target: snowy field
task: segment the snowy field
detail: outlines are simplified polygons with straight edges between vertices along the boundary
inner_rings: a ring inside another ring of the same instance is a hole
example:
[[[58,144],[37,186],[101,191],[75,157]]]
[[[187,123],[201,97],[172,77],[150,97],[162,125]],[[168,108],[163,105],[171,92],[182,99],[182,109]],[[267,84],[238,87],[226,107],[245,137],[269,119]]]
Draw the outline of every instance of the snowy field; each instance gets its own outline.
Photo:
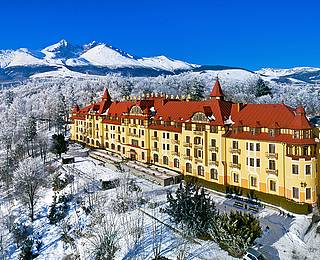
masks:
[[[93,213],[86,214],[83,206],[93,201],[97,208],[99,213],[103,213],[112,222],[108,224],[115,225],[119,230],[119,249],[116,254],[116,259],[153,259],[155,250],[160,250],[162,256],[172,259],[233,259],[215,243],[211,241],[204,241],[187,237],[170,222],[168,215],[160,212],[160,208],[165,207],[167,191],[176,189],[177,185],[166,187],[162,187],[130,174],[130,168],[124,167],[125,172],[120,172],[113,164],[104,164],[88,157],[77,158],[75,163],[62,166],[59,171],[64,175],[73,175],[75,180],[59,193],[73,194],[74,198],[71,202],[66,218],[55,225],[49,223],[48,215],[53,198],[54,192],[50,188],[43,190],[43,196],[37,207],[36,220],[33,224],[34,232],[43,243],[39,251],[38,259],[62,259],[77,252],[81,259],[90,259],[90,234],[94,233],[93,222]],[[264,231],[263,236],[256,241],[259,248],[270,259],[318,259],[320,237],[316,232],[316,226],[312,227],[309,232],[305,234],[311,222],[310,217],[298,215],[291,217],[281,215],[279,210],[267,208],[263,208],[256,215],[259,219]],[[101,190],[100,180],[113,180],[124,176],[133,180],[141,190],[139,193],[146,203],[125,213],[116,214],[109,209],[119,191],[115,188],[107,190]],[[8,204],[4,196],[1,201],[1,211],[3,215],[10,211],[16,217],[15,222],[28,223],[29,221],[21,205],[14,200]],[[219,211],[240,210],[235,208],[233,199],[227,199],[215,193],[210,193]],[[19,259],[19,251],[10,239],[8,243],[9,253],[9,259]],[[135,226],[139,221],[142,231],[139,239],[134,241],[129,231],[131,227]],[[74,247],[64,241],[61,237],[68,224],[72,227],[67,232],[74,240]],[[81,200],[81,204],[76,202]]]

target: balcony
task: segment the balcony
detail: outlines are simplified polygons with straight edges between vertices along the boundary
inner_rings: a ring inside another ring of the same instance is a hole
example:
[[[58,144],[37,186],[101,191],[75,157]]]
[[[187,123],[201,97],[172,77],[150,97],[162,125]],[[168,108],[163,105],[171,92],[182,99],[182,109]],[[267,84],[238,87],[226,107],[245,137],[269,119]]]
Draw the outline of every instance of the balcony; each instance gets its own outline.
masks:
[[[218,152],[218,147],[214,146],[209,146],[209,151],[214,152]]]
[[[192,160],[192,156],[188,155],[185,155],[183,156],[184,160]]]
[[[192,143],[190,143],[184,142],[183,145],[185,147],[192,147]]]
[[[241,164],[237,163],[232,163],[232,162],[228,165],[232,168],[239,169],[241,169]]]
[[[266,152],[266,157],[269,159],[278,159],[278,153],[270,153]]]
[[[194,132],[193,130],[194,135],[202,136],[203,135],[203,131],[199,131],[195,130]]]
[[[160,140],[159,139],[158,136],[153,136],[152,135],[151,140],[156,141]]]
[[[152,147],[152,149],[151,150],[155,152],[158,152],[159,150],[159,148],[157,147]]]
[[[203,145],[201,144],[194,144],[194,148],[198,149],[202,149],[203,147]]]
[[[241,153],[241,149],[237,148],[230,147],[229,150],[229,152],[239,154]]]
[[[171,154],[175,156],[180,156],[180,153],[178,152],[173,151]]]
[[[139,135],[137,134],[132,133],[128,133],[128,135],[132,137],[139,138]]]
[[[269,174],[275,175],[278,176],[278,170],[274,169],[266,169],[266,173]]]
[[[210,160],[209,163],[209,165],[218,166],[219,164],[219,162],[218,161],[214,161]]]
[[[171,140],[172,144],[178,144],[179,146],[180,142],[179,140],[172,139],[174,140]]]
[[[195,162],[198,163],[202,163],[203,161],[203,159],[201,158],[195,158]]]

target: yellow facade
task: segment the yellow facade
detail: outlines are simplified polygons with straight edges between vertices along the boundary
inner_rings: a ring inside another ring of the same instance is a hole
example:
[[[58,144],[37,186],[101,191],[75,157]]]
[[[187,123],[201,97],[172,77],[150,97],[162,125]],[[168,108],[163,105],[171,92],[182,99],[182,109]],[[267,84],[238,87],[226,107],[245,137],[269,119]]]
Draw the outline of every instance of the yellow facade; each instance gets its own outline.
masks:
[[[130,159],[169,168],[185,175],[189,175],[222,185],[231,185],[266,193],[281,196],[299,202],[314,204],[318,203],[319,185],[319,143],[305,145],[288,143],[284,141],[259,139],[255,138],[247,139],[234,137],[228,133],[232,132],[232,125],[211,125],[206,122],[184,122],[175,128],[176,121],[160,121],[161,127],[154,126],[152,119],[129,114],[125,117],[104,121],[106,117],[89,112],[83,115],[73,113],[73,122],[71,126],[71,140],[83,143],[92,147],[104,149]],[[300,134],[304,136],[310,134],[307,130],[298,132],[290,129],[279,129],[279,134],[290,136]],[[259,134],[269,133],[271,129],[261,127]],[[319,129],[312,129],[316,141],[319,136]],[[249,127],[244,127],[242,131],[250,131]]]

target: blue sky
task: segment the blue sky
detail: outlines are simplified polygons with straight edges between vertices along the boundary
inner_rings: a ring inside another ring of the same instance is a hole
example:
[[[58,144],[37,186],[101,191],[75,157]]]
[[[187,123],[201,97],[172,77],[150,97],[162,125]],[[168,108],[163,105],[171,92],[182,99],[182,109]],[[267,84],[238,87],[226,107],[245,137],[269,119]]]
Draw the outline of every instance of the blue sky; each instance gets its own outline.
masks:
[[[214,0],[172,1],[162,0],[130,1],[68,0],[57,0],[53,1],[45,0],[5,0],[0,2],[0,49],[26,47],[32,49],[39,49],[63,39],[67,40],[73,43],[83,44],[94,40],[108,43],[132,54],[140,56],[152,56],[161,54],[174,58],[200,64],[215,64],[235,66],[251,69],[266,67],[320,66],[320,19],[319,15],[320,7],[320,1],[271,0],[267,1],[253,0]]]

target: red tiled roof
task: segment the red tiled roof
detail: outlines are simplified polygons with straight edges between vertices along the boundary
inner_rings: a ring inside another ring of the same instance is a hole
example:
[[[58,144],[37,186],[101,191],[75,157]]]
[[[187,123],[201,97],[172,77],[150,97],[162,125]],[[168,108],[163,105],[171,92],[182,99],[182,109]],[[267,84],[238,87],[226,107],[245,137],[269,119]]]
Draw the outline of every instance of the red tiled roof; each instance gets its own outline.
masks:
[[[222,91],[222,89],[219,81],[218,78],[217,79],[213,87],[211,92],[210,93],[210,97],[224,97],[224,95]]]
[[[102,122],[104,124],[108,124],[121,125],[121,122],[117,120],[107,119],[103,119]]]
[[[235,123],[234,127],[235,126],[239,126],[260,127],[275,128],[298,129],[312,129],[307,119],[304,114],[297,114],[293,108],[289,107],[284,104],[246,104],[239,112],[233,111],[232,119]]]
[[[161,125],[157,125],[151,124],[149,127],[150,129],[159,130],[172,132],[176,132],[180,133],[182,132],[182,128],[181,127],[179,128],[172,126],[174,125],[167,126]]]
[[[170,121],[181,122],[187,122],[191,121],[192,116],[197,112],[203,112],[207,117],[213,115],[215,119],[209,123],[211,124],[220,125],[224,125],[224,121],[229,118],[231,110],[232,102],[229,102],[221,100],[207,100],[205,101],[169,101],[159,108],[155,117],[156,120]],[[208,114],[211,113],[211,115]]]

